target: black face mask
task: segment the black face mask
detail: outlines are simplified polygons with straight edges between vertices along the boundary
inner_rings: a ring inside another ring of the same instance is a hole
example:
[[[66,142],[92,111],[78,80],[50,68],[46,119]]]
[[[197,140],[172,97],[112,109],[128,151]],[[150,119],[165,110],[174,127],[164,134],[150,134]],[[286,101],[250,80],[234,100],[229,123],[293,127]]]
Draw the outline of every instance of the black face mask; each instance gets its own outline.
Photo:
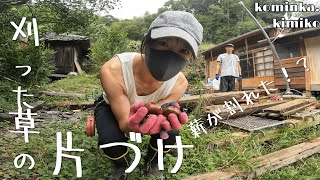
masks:
[[[146,48],[145,58],[146,64],[151,74],[156,80],[161,81],[166,81],[170,79],[176,75],[187,65],[188,61],[182,58],[182,57],[175,53],[171,51],[165,50],[156,50],[149,47]]]

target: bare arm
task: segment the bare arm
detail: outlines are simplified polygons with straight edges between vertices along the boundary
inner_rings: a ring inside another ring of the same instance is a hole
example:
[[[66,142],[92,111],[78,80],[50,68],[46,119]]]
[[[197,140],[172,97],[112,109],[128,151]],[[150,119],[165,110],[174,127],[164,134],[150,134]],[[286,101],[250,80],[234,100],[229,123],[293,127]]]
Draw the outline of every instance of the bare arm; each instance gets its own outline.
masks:
[[[219,61],[218,63],[217,61],[216,73],[214,74],[219,74],[221,66]]]
[[[239,75],[242,75],[242,72],[240,62],[238,62],[238,69]]]
[[[217,59],[217,64],[216,62],[217,65],[215,74],[219,74],[221,67],[221,59],[220,54]]]
[[[239,56],[236,55],[238,63],[238,69],[239,75],[242,75],[242,72],[240,62]]]
[[[124,85],[122,80],[123,78],[121,64],[118,58],[119,57],[114,57],[103,65],[100,70],[99,72],[101,84],[105,93],[106,93],[110,105],[113,113],[118,121],[119,126],[122,132],[128,134],[130,130],[129,131],[128,124],[128,119],[130,111],[130,103],[125,91]]]

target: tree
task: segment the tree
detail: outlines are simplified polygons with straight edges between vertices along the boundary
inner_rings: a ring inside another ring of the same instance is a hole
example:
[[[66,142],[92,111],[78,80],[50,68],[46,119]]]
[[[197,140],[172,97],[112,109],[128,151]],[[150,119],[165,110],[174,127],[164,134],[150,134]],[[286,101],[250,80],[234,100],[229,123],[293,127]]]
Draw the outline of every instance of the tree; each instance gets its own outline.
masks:
[[[14,5],[41,4],[52,4],[50,5],[56,4],[60,4],[68,8],[74,9],[85,10],[91,10],[95,12],[104,11],[108,12],[108,11],[113,9],[120,5],[121,1],[122,0],[83,0],[79,1],[69,0],[2,0],[2,4],[3,3],[10,5]]]
[[[187,11],[193,13],[199,21],[204,27],[204,42],[208,42],[219,43],[226,40],[239,35],[250,31],[257,28],[244,10],[239,4],[238,1],[228,0],[169,0],[164,7],[167,10],[176,10]],[[271,19],[276,18],[283,16],[283,13],[256,13],[254,10],[254,2],[265,3],[279,3],[279,0],[269,0],[265,1],[259,0],[242,0],[247,6],[255,15],[260,21],[263,25],[267,24],[264,22],[272,23]]]
[[[10,5],[6,4],[2,4],[0,7],[1,12],[0,25],[1,32],[0,35],[0,79],[10,79],[16,82],[21,83],[27,86],[31,86],[39,84],[46,81],[48,76],[53,67],[52,63],[48,63],[48,59],[54,54],[49,50],[45,50],[42,46],[38,47],[34,47],[33,39],[30,40],[30,44],[27,42],[26,44],[18,41],[13,41],[12,37],[15,32],[13,27],[9,24],[13,17],[14,18],[19,19],[14,14]],[[32,70],[27,77],[21,77],[22,71],[24,70],[15,70],[15,66],[21,66],[23,65],[27,65],[31,66]]]
[[[89,60],[88,59],[85,63],[84,61],[84,67],[87,72],[98,72],[98,68],[102,66],[107,60],[111,59],[114,55],[118,53],[125,52],[127,49],[129,44],[129,40],[125,31],[108,27],[101,27],[99,34],[97,34],[97,39],[94,43],[90,49]]]
[[[123,31],[124,31],[128,34],[128,38],[132,40],[139,41],[142,39],[144,34],[147,33],[149,27],[152,22],[160,13],[153,14],[149,14],[147,13],[142,17],[137,17],[130,20],[124,20],[115,22],[111,24],[111,26],[113,29],[117,29]]]

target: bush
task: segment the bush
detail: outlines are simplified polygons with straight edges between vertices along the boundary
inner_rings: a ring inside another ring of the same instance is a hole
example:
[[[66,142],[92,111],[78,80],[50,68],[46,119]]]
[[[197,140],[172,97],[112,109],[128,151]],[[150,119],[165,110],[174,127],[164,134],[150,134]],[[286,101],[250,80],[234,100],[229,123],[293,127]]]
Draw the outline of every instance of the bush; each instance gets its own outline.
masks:
[[[126,51],[131,52],[140,52],[141,41],[130,40],[127,46],[127,47]]]
[[[38,47],[36,47],[32,44],[25,47],[19,48],[16,43],[12,43],[9,48],[4,47],[0,47],[0,57],[2,57],[0,63],[0,70],[2,77],[9,78],[19,83],[24,85],[25,87],[29,87],[42,84],[49,81],[48,77],[54,69],[54,64],[50,60],[53,56],[53,51],[46,49],[41,45]],[[21,75],[28,69],[24,68],[20,68],[18,69],[14,66],[31,66],[31,72],[25,76]]]
[[[115,54],[120,53],[126,51],[129,43],[129,41],[125,32],[120,30],[116,30],[111,28],[106,27],[102,27],[101,31],[99,33],[95,39],[97,39],[93,44],[91,48],[90,49],[89,60],[85,62],[84,63],[84,70],[88,72],[97,72],[101,66],[102,65],[108,60],[112,58]]]
[[[17,95],[14,91],[13,93],[12,90],[17,89],[17,85],[9,81],[0,81],[0,113],[7,113],[17,108],[16,103],[17,105]]]

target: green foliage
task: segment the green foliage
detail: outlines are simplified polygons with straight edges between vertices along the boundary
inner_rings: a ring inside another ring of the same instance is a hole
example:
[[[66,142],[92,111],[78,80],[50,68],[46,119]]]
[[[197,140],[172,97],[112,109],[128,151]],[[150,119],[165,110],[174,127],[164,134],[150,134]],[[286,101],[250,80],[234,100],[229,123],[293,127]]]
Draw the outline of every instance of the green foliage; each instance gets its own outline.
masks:
[[[112,23],[111,26],[113,28],[127,33],[129,39],[137,40],[141,40],[143,36],[143,34],[147,32],[147,25],[142,23],[144,22],[142,18],[135,18],[131,20],[125,20]]]
[[[250,31],[257,28],[253,21],[244,10],[238,3],[238,1],[228,0],[170,0],[165,3],[164,9],[169,10],[178,10],[187,11],[193,13],[199,21],[203,26],[204,30],[204,42],[209,42],[217,44]],[[266,1],[260,0],[243,0],[247,7],[260,21],[263,26],[269,23],[272,23],[272,19],[281,17],[284,13],[280,12],[274,13],[267,12],[267,13],[254,12],[254,3],[259,2],[260,4],[264,4],[271,3],[276,4],[281,3],[277,0],[270,0]],[[291,2],[295,0],[291,0]]]
[[[272,172],[268,172],[258,179],[264,180],[275,179],[275,180],[290,179],[308,179],[312,180],[313,179],[317,179],[319,176],[319,167],[320,155],[314,155],[314,156],[298,161],[298,163],[294,164],[282,169]]]
[[[58,176],[53,176],[56,160],[56,132],[62,132],[63,136],[63,146],[66,147],[66,132],[71,131],[72,133],[73,148],[84,149],[84,152],[68,152],[68,154],[81,157],[83,175],[83,179],[100,179],[110,175],[114,168],[114,166],[97,146],[97,135],[91,139],[84,134],[86,118],[81,118],[81,121],[66,121],[52,120],[51,122],[43,124],[44,127],[35,129],[41,133],[29,135],[30,142],[25,144],[21,138],[15,139],[6,134],[0,137],[0,145],[1,161],[5,163],[0,164],[0,177],[5,177],[11,179],[25,179],[30,178],[35,180],[38,176],[42,179],[52,179],[55,177],[61,179],[76,179],[76,170],[75,161],[71,159],[63,158],[60,172]],[[225,169],[234,166],[239,166],[248,170],[254,165],[248,161],[252,158],[260,156],[303,142],[307,139],[313,138],[319,136],[319,131],[313,128],[300,131],[286,129],[280,134],[280,138],[270,141],[268,145],[262,144],[258,144],[255,135],[245,139],[239,144],[233,143],[232,131],[215,128],[212,130],[207,130],[209,134],[201,133],[199,138],[195,138],[188,127],[184,126],[180,133],[183,145],[194,145],[193,149],[184,149],[183,154],[183,163],[179,170],[176,174],[171,174],[170,171],[178,159],[170,154],[166,155],[164,159],[165,167],[164,173],[168,179],[180,179],[193,174],[204,173],[220,169]],[[319,163],[319,156],[314,156],[296,165],[292,165],[275,172],[270,172],[261,177],[261,179],[272,179],[270,178],[283,179],[292,178],[294,174],[299,178],[306,177],[318,177],[320,173],[318,169]],[[12,164],[13,159],[21,153],[26,153],[30,155],[34,158],[36,165],[32,170],[28,170],[26,165],[20,169],[16,169]],[[145,155],[149,140],[149,136],[143,136],[142,143],[137,145],[141,151],[142,157]],[[129,179],[141,179],[140,169],[144,159],[141,159],[140,163],[133,172],[129,174]],[[218,148],[215,143],[219,141],[229,139],[232,143]],[[10,125],[1,122],[0,128],[5,128]],[[190,116],[189,119],[195,118],[195,116]]]
[[[11,10],[4,14],[10,18],[10,20],[19,23],[22,17],[26,17],[28,21],[30,18],[35,18],[37,19],[39,34],[40,37],[53,32],[57,34],[65,33],[69,33],[85,35],[91,35],[92,29],[89,28],[90,24],[101,21],[107,25],[116,20],[111,16],[106,15],[105,17],[97,18],[99,17],[93,13],[99,11],[108,11],[115,8],[120,4],[120,0],[103,0],[94,2],[90,0],[78,1],[72,1],[70,0],[62,1],[37,0],[32,3],[26,3],[27,1],[23,3],[19,3],[21,6],[13,6],[9,3],[2,5],[7,7]]]
[[[89,10],[96,12],[100,11],[104,11],[108,12],[108,11],[117,7],[121,2],[121,0],[101,0],[97,1],[87,0],[76,1],[72,0],[62,0],[64,1],[56,0],[3,0],[4,3],[8,5],[25,5],[42,4],[61,5],[66,7],[70,9]]]
[[[130,40],[127,46],[127,51],[130,52],[140,52],[141,41]]]
[[[202,52],[210,48],[214,47],[214,44],[210,43],[201,43],[201,45],[199,47],[199,52]]]
[[[127,48],[129,41],[125,32],[118,30],[106,27],[102,27],[100,30],[99,34],[97,36],[97,41],[91,46],[90,51],[89,60],[85,63],[84,67],[86,68],[87,72],[98,72],[99,68],[108,60],[113,57],[116,53],[120,53],[127,50]]]
[[[283,16],[285,12],[270,12],[272,11],[266,12],[258,12],[254,11],[254,3],[265,4],[281,4],[285,2],[295,3],[297,1],[295,0],[252,0],[252,3],[248,4],[248,6],[246,6],[253,10],[251,11],[254,16],[258,16],[259,17],[265,22],[268,24],[272,24],[272,20],[274,19],[278,19],[278,20]]]
[[[205,62],[203,59],[199,58],[200,59],[194,60],[195,61],[189,63],[182,71],[188,81],[188,87],[187,92],[192,95],[201,94],[203,94],[203,81],[205,78],[205,74],[203,70],[205,69]]]
[[[98,72],[100,67],[108,60],[112,58],[115,54],[125,52],[140,52],[140,37],[139,40],[132,40],[132,38],[128,38],[128,29],[131,30],[126,22],[127,21],[118,21],[114,19],[109,16],[100,17],[95,20],[89,25],[88,30],[91,37],[92,43],[90,50],[89,59],[83,63],[85,72],[94,72],[94,73]],[[106,26],[106,24],[110,24],[110,26]]]
[[[71,131],[73,139],[73,148],[84,149],[84,152],[68,152],[68,154],[81,157],[83,175],[82,179],[103,179],[111,174],[114,168],[112,164],[98,147],[97,144],[98,137],[89,138],[85,135],[86,123],[86,112],[84,112],[82,118],[78,121],[65,121],[58,119],[54,119],[42,123],[41,128],[36,125],[35,131],[39,131],[41,134],[29,134],[30,142],[25,144],[23,138],[18,138],[14,139],[8,134],[8,130],[14,129],[14,125],[6,122],[0,122],[0,151],[1,155],[0,162],[0,177],[8,179],[37,179],[38,177],[42,179],[76,179],[76,170],[75,161],[71,159],[63,158],[61,170],[58,176],[53,176],[53,171],[55,167],[56,157],[56,132],[62,132],[63,136],[63,146],[66,147],[66,132]],[[177,158],[170,154],[166,155],[164,159],[165,168],[164,173],[168,179],[181,179],[187,176],[202,173],[210,172],[221,169],[226,169],[233,166],[240,167],[248,171],[253,167],[249,160],[305,141],[320,136],[319,127],[312,127],[307,129],[301,130],[293,128],[283,128],[278,138],[268,141],[268,143],[259,143],[260,135],[254,133],[250,136],[244,139],[238,140],[232,135],[234,131],[218,127],[206,128],[208,134],[201,132],[200,137],[196,139],[189,128],[186,124],[180,132],[183,145],[194,145],[194,149],[183,149],[183,160],[182,165],[176,174],[171,174],[170,171],[177,161]],[[317,179],[320,175],[319,167],[320,157],[316,155],[289,167],[276,171],[267,173],[261,177],[253,178],[257,179],[302,179],[306,178],[313,179]],[[95,75],[89,75],[85,74],[80,76],[70,77],[42,87],[48,89],[60,92],[72,92],[83,93],[89,96],[94,93],[88,89],[98,90],[99,81]],[[27,153],[33,157],[36,165],[32,170],[27,169],[27,166],[17,170],[13,165],[13,161],[15,157],[23,153]],[[143,158],[146,152],[150,136],[143,136],[142,143],[137,145],[141,151]],[[128,179],[141,179],[140,169],[143,162],[142,158],[140,163],[132,173],[130,173]],[[190,122],[203,116],[194,113],[188,116]],[[217,142],[226,141],[231,142],[221,146],[216,146]],[[11,84],[6,84],[6,89],[10,90]],[[50,103],[52,99],[48,98],[45,102]],[[202,109],[198,112],[204,112]],[[132,158],[133,160],[133,154],[131,150]]]
[[[6,77],[14,80],[27,86],[30,86],[46,82],[47,78],[46,77],[50,74],[53,67],[49,60],[52,57],[53,53],[52,51],[44,49],[44,46],[35,47],[32,38],[29,42],[29,44],[18,43],[11,40],[14,33],[13,29],[9,25],[11,20],[9,16],[2,16],[0,22],[0,26],[3,31],[0,34],[0,74],[2,78]],[[32,70],[26,77],[20,77],[25,71],[27,69],[16,69],[15,66],[25,66],[27,65],[31,66]],[[7,8],[5,12],[10,12]]]
[[[97,99],[97,97],[101,95],[102,91],[99,78],[98,77],[97,73],[93,74],[84,74],[86,73],[76,76],[68,76],[68,77],[52,83],[41,86],[41,89],[58,92],[75,92],[80,94],[84,94],[85,96],[84,98],[64,97],[55,97],[41,96],[40,99],[51,103],[65,101],[73,101],[77,102],[86,101],[93,101]]]
[[[42,46],[36,47],[33,45],[28,45],[22,48],[15,47],[16,43],[13,43],[10,48],[5,48],[0,46],[0,52],[1,60],[0,65],[1,73],[2,77],[6,77],[12,79],[20,84],[23,84],[28,87],[31,86],[38,85],[43,83],[48,82],[48,77],[51,73],[53,69],[53,63],[49,60],[53,57],[53,52],[47,49]],[[31,66],[31,72],[25,76],[20,76],[27,70],[26,68],[16,69],[16,66]]]
[[[159,13],[155,13],[157,14],[146,14],[142,17],[136,18],[134,18],[130,20],[124,20],[112,23],[111,26],[111,27],[125,32],[128,34],[128,38],[134,40],[138,41],[142,40],[144,34],[148,32],[148,29],[153,20],[157,17]]]
[[[17,108],[16,103],[17,103],[16,101],[17,97],[16,93],[12,92],[12,90],[16,89],[18,85],[14,83],[7,80],[1,80],[0,83],[0,113],[7,113]]]
[[[30,135],[30,142],[26,144],[24,143],[23,139],[17,139],[8,146],[0,150],[2,154],[8,155],[4,156],[2,160],[8,160],[0,166],[2,174],[1,176],[5,174],[16,179],[25,179],[29,177],[33,177],[32,180],[36,177],[41,177],[41,179],[54,179],[53,172],[55,167],[56,157],[56,138],[51,138],[56,136],[56,132],[62,132],[64,139],[65,139],[67,130],[73,132],[73,147],[86,150],[83,152],[78,152],[68,153],[71,155],[76,155],[82,158],[83,177],[97,177],[107,175],[112,167],[112,165],[105,156],[100,153],[97,147],[97,138],[90,138],[85,136],[85,123],[86,119],[82,117],[81,121],[74,122],[54,121],[51,122],[39,130],[41,134],[39,135]],[[15,169],[11,160],[18,155],[17,153],[23,153],[30,154],[35,160],[36,164],[32,171],[28,170],[26,165],[20,169]],[[71,159],[63,158],[62,167],[60,172],[57,178],[75,179],[76,170],[75,161]],[[11,138],[4,136],[0,141],[2,145],[8,143],[8,139],[11,142]],[[9,149],[14,150],[11,154],[7,154]],[[24,144],[23,146],[18,145],[20,144]]]

